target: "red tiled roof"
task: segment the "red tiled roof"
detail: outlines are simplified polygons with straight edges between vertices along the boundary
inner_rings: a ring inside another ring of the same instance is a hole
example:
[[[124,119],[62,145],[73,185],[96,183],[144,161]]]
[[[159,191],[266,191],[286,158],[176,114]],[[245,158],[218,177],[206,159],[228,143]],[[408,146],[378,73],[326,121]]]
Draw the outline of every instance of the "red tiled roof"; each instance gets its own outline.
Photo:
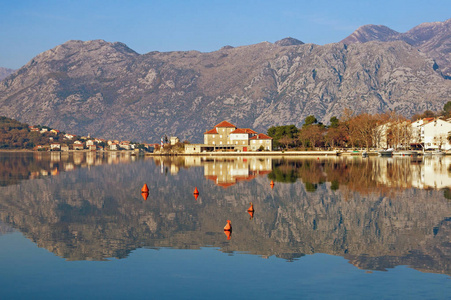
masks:
[[[216,129],[217,128],[214,128],[210,130],[205,132],[204,134],[217,134],[218,133]]]
[[[256,139],[273,139],[265,134],[260,133],[260,134],[257,135],[252,137],[253,138],[249,138],[253,140]]]
[[[222,122],[214,126],[215,128],[218,127],[231,127],[236,128],[236,126],[226,121],[222,121]]]
[[[231,134],[234,133],[239,134],[246,133],[250,134],[254,134],[258,133],[252,130],[253,129],[245,128],[237,128],[237,129],[231,132]]]

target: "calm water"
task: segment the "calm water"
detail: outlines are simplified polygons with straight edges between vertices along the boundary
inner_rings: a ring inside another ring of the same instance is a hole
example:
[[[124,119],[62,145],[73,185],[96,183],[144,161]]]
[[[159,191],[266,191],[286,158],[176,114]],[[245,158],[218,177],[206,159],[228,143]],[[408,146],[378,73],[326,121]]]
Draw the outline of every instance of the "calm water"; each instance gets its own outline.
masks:
[[[52,154],[16,154],[0,153],[0,298],[5,299],[168,298],[185,299],[267,299],[332,298],[336,299],[387,298],[448,299],[451,291],[451,157],[418,159],[404,158],[355,158],[351,157],[290,159],[242,157],[237,159],[192,157],[168,159],[88,154],[68,155]],[[233,231],[229,239],[223,230],[226,220],[232,220]],[[145,201],[140,190],[145,182],[149,186],[150,194]],[[256,210],[252,216],[246,211],[252,201]],[[196,200],[192,193],[196,186],[201,194]]]

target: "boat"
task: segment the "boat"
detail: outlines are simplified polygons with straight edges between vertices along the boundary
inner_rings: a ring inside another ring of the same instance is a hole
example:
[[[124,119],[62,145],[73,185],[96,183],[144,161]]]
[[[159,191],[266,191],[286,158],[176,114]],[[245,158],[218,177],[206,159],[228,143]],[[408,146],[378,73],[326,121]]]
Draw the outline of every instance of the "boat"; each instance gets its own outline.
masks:
[[[394,150],[393,148],[389,148],[389,149],[379,151],[378,154],[379,156],[386,157],[391,157],[393,154]]]
[[[418,156],[418,152],[416,151],[406,150],[403,150],[399,151],[394,151],[393,154],[395,156],[410,157],[414,157]]]
[[[436,150],[432,152],[432,155],[441,156],[445,155],[446,153],[444,151],[438,150]]]

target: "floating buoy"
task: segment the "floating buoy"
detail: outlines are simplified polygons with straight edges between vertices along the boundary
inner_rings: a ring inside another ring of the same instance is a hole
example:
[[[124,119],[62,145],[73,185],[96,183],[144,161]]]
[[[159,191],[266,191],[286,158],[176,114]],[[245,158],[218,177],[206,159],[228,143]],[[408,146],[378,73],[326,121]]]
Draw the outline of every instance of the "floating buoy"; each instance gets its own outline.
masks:
[[[250,212],[254,212],[253,204],[251,201],[250,206],[247,211]]]
[[[149,189],[147,185],[148,184],[144,184],[144,185],[141,190],[142,193],[149,193]]]
[[[196,186],[195,189],[193,193],[193,194],[197,195],[195,194],[199,195],[199,192]]]
[[[232,230],[231,221],[229,220],[227,220],[227,223],[224,228],[224,231],[230,231]]]
[[[147,193],[143,192],[142,191],[142,196],[144,200],[145,201],[146,201],[149,195],[148,191]]]
[[[229,230],[224,230],[224,232],[227,238],[227,240],[230,240],[231,238],[232,232]]]
[[[273,190],[274,184],[273,179],[272,181],[271,179],[270,185]]]

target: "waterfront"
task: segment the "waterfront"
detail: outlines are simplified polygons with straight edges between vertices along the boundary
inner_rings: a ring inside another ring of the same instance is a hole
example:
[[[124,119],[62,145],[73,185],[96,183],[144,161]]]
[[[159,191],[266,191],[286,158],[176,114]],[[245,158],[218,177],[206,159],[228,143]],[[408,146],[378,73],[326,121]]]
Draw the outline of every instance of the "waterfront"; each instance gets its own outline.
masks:
[[[12,154],[1,153],[0,233],[1,293],[8,298],[29,298],[33,295],[50,298],[144,297],[159,298],[248,298],[250,293],[257,298],[364,298],[446,298],[451,290],[451,244],[450,157],[417,159],[397,158],[323,157],[319,158],[223,157],[165,157],[143,158],[127,156],[101,156],[89,153],[80,155]],[[227,219],[232,220],[233,232],[229,241],[222,229]],[[151,191],[146,201],[142,198],[140,190],[145,182]],[[255,212],[252,218],[246,211],[250,202],[254,202]],[[195,186],[201,193],[196,201],[192,193]],[[273,189],[269,183],[272,179],[275,184]]]

